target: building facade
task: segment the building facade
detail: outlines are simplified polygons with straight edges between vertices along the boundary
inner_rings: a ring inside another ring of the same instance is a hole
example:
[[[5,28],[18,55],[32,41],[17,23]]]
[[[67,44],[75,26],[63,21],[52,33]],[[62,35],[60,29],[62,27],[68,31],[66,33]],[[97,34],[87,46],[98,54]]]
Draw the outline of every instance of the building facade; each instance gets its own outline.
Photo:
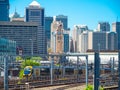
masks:
[[[112,51],[117,50],[118,50],[118,36],[116,32],[109,32],[108,35],[108,50]]]
[[[51,34],[50,36],[51,30],[51,24],[53,21],[53,17],[45,17],[45,32],[46,36],[45,34],[47,42],[47,48],[50,48],[50,42]]]
[[[44,18],[44,7],[43,9],[37,1],[33,1],[29,6],[29,7],[26,8],[26,17],[25,15],[26,22],[34,22],[38,23],[38,27],[37,38],[38,42],[37,45],[38,43],[37,47],[38,45],[39,54],[43,54],[43,55],[47,53],[47,48],[46,44],[47,44],[45,36],[45,32],[44,23],[45,25]]]
[[[63,28],[64,30],[68,30],[68,17],[63,15],[57,15],[56,17],[56,21],[61,21],[63,24]]]
[[[108,41],[107,37],[107,33],[105,32],[93,32],[93,50],[100,50],[98,49],[103,50],[108,50],[108,45],[107,41]]]
[[[51,49],[52,53],[62,53],[70,51],[69,50],[69,32],[63,29],[63,23],[61,21],[57,21],[54,19],[52,24],[51,25]]]
[[[0,38],[0,67],[3,63],[4,65],[4,55],[11,55],[15,56],[16,54],[16,42],[14,41],[2,38]],[[14,59],[9,59],[11,60],[6,62],[14,62],[16,60]]]
[[[0,0],[0,21],[9,21],[9,0]]]
[[[38,49],[39,51],[38,46],[37,34],[38,32],[38,24],[34,22],[0,22],[0,36],[3,38],[16,41],[16,51],[19,56],[19,54],[22,55],[20,54],[25,55],[31,55],[32,51],[34,53],[32,54],[37,54],[38,56]]]
[[[88,33],[89,32],[85,31],[79,35],[79,52],[82,53],[86,53],[88,49]]]
[[[110,31],[110,24],[107,22],[99,22],[98,25],[98,31]]]
[[[88,35],[88,50],[96,51],[100,50],[98,51],[112,51],[117,50],[118,44],[117,37],[117,33],[113,32],[89,32]]]
[[[64,31],[64,35],[63,33],[64,37],[64,51],[65,53],[70,51],[70,41],[69,37],[70,39],[69,35],[69,31]]]
[[[118,36],[118,50],[120,50],[120,22],[115,22],[113,23],[112,24],[112,30],[113,32],[117,32]]]
[[[82,32],[83,34],[83,31],[88,31],[88,27],[85,25],[74,25],[74,28],[72,32],[73,44],[74,48],[74,52],[79,52],[79,36]]]

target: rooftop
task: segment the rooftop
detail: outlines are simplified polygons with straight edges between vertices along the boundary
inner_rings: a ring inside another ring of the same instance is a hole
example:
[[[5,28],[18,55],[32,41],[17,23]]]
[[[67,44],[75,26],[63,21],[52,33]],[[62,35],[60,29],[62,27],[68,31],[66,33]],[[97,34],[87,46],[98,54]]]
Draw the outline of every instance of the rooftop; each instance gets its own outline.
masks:
[[[39,7],[40,9],[40,4],[35,0],[30,4],[28,5],[31,7]]]

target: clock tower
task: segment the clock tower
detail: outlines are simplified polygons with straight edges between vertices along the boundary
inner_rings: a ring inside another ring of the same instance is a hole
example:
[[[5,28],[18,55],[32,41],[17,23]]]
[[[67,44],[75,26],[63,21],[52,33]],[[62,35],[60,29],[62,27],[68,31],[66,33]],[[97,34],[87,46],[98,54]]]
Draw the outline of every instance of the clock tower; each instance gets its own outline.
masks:
[[[0,0],[0,21],[9,21],[9,0]]]

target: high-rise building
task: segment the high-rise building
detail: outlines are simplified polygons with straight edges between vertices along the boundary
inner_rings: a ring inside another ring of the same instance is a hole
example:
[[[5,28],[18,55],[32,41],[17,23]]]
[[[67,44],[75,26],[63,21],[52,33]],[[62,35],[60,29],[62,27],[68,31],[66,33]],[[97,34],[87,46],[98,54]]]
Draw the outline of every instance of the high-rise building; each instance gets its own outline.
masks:
[[[4,21],[0,22],[0,37],[3,38],[16,41],[16,47],[17,55],[32,55],[33,52],[33,55],[39,54],[38,51],[39,50],[38,47],[38,41],[37,37],[38,29],[38,24],[34,22],[5,22],[7,21],[3,22]]]
[[[47,42],[47,48],[50,48],[50,39],[51,37],[50,38],[51,34],[50,36],[51,28],[51,24],[53,21],[53,17],[45,17],[45,30]],[[56,20],[57,21],[61,21],[63,24],[63,29],[67,31],[69,31],[68,26],[68,20],[67,16],[61,15],[57,15],[59,16],[55,16]]]
[[[47,48],[45,36],[45,32],[44,23],[45,25],[44,18],[44,7],[43,9],[37,1],[33,1],[29,6],[29,7],[26,8],[26,17],[25,15],[26,22],[37,22],[38,23],[38,27],[37,38],[38,42],[37,45],[38,43],[37,47],[38,45],[38,50],[39,54],[46,54],[47,52]]]
[[[53,23],[51,25],[51,47],[52,53],[59,53],[68,52],[69,50],[69,32],[67,32],[67,31],[63,29],[63,23],[60,21],[56,21],[56,20],[54,17]]]
[[[118,36],[116,32],[109,32],[108,35],[108,50],[113,51],[114,50],[118,50]]]
[[[82,53],[86,53],[88,49],[88,33],[89,32],[85,31],[79,35],[79,52]]]
[[[108,42],[107,36],[107,32],[93,32],[93,50],[100,50],[98,49],[103,50],[108,50],[108,45],[107,40]]]
[[[50,39],[51,37],[50,38],[51,34],[50,36],[51,30],[51,24],[53,21],[53,17],[45,17],[45,31],[47,43],[47,48],[50,48]]]
[[[118,50],[120,50],[120,22],[115,22],[113,23],[112,24],[112,28],[113,32],[117,32],[118,36]]]
[[[63,53],[64,49],[64,44],[63,46],[64,42],[63,29],[63,24],[59,21],[53,20],[53,23],[51,25],[51,49],[53,53]]]
[[[0,0],[0,21],[9,21],[9,0]]]
[[[69,40],[70,42],[69,37],[70,39],[69,35],[69,31],[64,30],[63,34],[64,36],[64,51],[65,53],[70,51],[69,50],[70,48],[69,49],[70,44]]]
[[[93,50],[108,51],[112,51],[117,50],[117,45],[118,47],[117,43],[118,45],[117,37],[117,33],[113,32],[89,32],[88,35],[88,50]]]
[[[56,42],[55,40],[56,44],[55,42],[56,46],[55,44],[56,48],[55,46],[56,50],[56,53],[63,53],[64,51],[64,39],[63,30],[63,26],[61,22],[60,24],[59,22],[58,27],[56,31]]]
[[[57,15],[56,17],[56,21],[61,21],[63,24],[63,28],[64,30],[68,30],[68,17],[63,15]]]
[[[70,52],[74,52],[74,49],[72,37],[70,40]]]
[[[75,25],[73,31],[72,32],[73,44],[74,48],[74,52],[79,52],[79,36],[82,32],[83,34],[83,31],[88,31],[88,27],[85,25]]]
[[[98,25],[98,31],[110,31],[110,24],[107,22],[99,22]]]

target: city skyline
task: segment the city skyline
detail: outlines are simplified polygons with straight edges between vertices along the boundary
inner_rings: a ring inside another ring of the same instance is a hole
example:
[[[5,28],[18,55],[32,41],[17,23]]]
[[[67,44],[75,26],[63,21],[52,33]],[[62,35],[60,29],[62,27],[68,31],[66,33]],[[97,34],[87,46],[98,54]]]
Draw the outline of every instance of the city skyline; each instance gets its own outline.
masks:
[[[118,0],[80,0],[72,1],[74,0],[69,0],[69,3],[68,0],[52,0],[50,3],[49,0],[35,0],[40,3],[41,7],[44,7],[45,9],[45,16],[53,16],[61,14],[68,16],[68,26],[72,29],[73,29],[73,25],[80,24],[84,24],[88,25],[88,28],[92,29],[96,29],[99,21],[106,21],[110,23],[110,25],[117,20],[117,16],[119,21],[120,15],[120,10],[119,12],[120,7],[118,3]],[[16,7],[17,12],[22,16],[26,15],[25,14],[25,8],[34,0],[25,0],[24,4],[23,2],[22,4],[21,0],[10,0],[10,15],[14,13]]]

